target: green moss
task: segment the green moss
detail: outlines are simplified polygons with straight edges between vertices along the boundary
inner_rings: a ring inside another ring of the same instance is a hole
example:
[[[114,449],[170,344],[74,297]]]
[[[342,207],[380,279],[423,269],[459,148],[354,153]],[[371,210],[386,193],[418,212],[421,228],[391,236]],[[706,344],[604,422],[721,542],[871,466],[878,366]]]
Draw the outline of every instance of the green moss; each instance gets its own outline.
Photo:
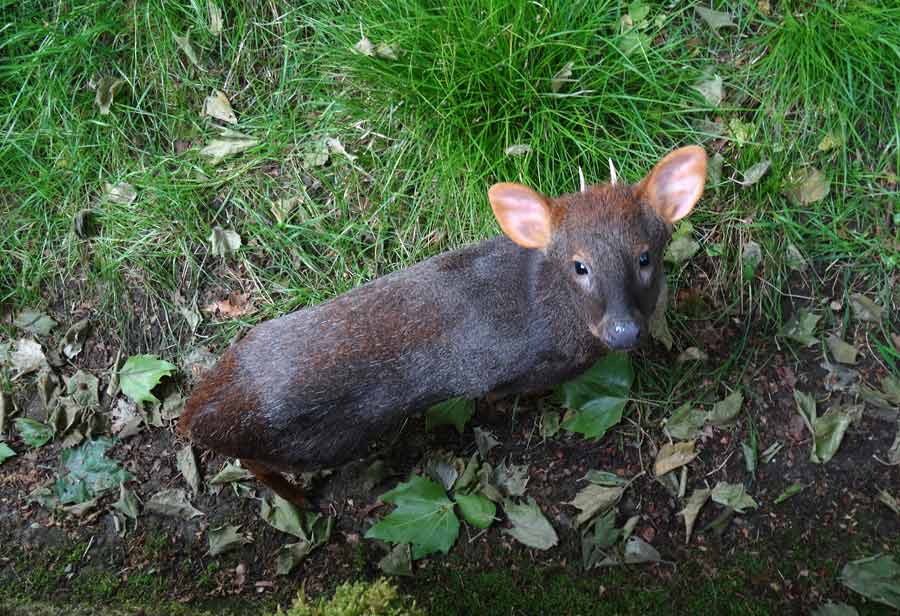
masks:
[[[290,609],[286,613],[279,609],[277,613],[280,616],[425,616],[425,612],[418,608],[415,603],[404,596],[399,595],[396,588],[383,578],[370,583],[358,582],[341,584],[335,591],[333,596],[327,600],[321,597],[318,601],[310,602],[302,589]]]

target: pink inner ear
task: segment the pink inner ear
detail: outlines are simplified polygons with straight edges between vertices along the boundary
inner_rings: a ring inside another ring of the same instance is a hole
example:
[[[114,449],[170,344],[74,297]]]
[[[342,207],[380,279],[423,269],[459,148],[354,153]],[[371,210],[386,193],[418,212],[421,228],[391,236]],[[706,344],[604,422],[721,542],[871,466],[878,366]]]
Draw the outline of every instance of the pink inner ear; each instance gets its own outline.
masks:
[[[672,152],[662,159],[647,178],[642,182],[644,194],[650,204],[664,220],[671,224],[687,216],[703,193],[706,176],[707,157],[705,151],[697,146],[689,146]]]
[[[496,217],[504,232],[512,241],[526,248],[542,248],[550,242],[551,228],[550,205],[544,196],[522,185],[507,183],[494,185],[489,191],[489,199]]]

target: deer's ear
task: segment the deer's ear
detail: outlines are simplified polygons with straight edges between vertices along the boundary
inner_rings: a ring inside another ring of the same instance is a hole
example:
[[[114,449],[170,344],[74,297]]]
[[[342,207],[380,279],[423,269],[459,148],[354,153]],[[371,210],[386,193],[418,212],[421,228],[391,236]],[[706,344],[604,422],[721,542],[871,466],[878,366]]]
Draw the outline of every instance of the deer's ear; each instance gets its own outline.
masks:
[[[500,183],[492,186],[487,193],[495,216],[505,234],[518,245],[527,248],[544,248],[549,244],[555,224],[552,213],[554,207],[547,197],[521,184],[509,183]]]
[[[674,151],[665,156],[644,179],[635,186],[641,199],[650,205],[663,220],[671,224],[687,216],[691,211],[703,193],[707,170],[707,157],[705,152],[700,146],[688,146]]]

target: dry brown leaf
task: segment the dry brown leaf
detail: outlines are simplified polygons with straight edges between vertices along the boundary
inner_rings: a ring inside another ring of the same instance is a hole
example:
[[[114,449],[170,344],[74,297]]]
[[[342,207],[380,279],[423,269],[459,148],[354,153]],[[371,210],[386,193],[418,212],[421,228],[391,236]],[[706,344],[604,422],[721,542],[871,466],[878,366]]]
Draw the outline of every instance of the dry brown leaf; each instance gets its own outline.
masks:
[[[668,443],[661,448],[657,456],[654,466],[655,475],[659,477],[692,461],[697,455],[694,441],[685,441],[687,442]]]
[[[236,124],[238,120],[234,112],[228,99],[223,92],[219,90],[215,90],[212,95],[206,98],[204,104],[203,114],[232,124]]]
[[[243,293],[233,292],[226,298],[209,304],[203,308],[203,311],[218,316],[226,318],[237,318],[252,313],[255,309],[249,301],[250,297],[249,293]]]

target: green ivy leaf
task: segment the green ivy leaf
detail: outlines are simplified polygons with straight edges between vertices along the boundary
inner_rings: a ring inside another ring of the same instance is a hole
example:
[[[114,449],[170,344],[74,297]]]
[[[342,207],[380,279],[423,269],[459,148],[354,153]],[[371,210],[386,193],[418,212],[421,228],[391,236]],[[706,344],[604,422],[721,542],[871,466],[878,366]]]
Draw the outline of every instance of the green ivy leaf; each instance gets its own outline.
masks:
[[[473,415],[475,411],[474,402],[463,398],[453,398],[431,407],[426,412],[426,430],[432,430],[434,427],[442,425],[451,425],[455,426],[458,432],[462,434],[466,424]]]
[[[160,402],[151,392],[163,377],[171,375],[177,369],[175,365],[151,355],[139,355],[129,357],[119,372],[120,385],[123,393],[136,403],[149,402]]]
[[[457,539],[459,528],[459,522],[453,510],[454,504],[446,495],[442,487],[430,480],[419,476],[412,476],[408,482],[400,484],[395,488],[381,496],[382,501],[396,505],[394,511],[370,528],[365,535],[366,538],[383,540],[393,543],[411,543],[413,550],[413,559],[418,559],[435,552],[447,553]]]
[[[131,479],[132,475],[119,466],[118,462],[104,456],[113,443],[112,439],[102,438],[92,441],[87,441],[77,448],[64,450],[60,456],[62,471],[54,485],[54,492],[61,504],[76,503],[83,503]]]
[[[495,504],[483,496],[477,494],[467,495],[457,494],[455,497],[456,502],[459,506],[463,517],[468,523],[479,528],[488,528],[493,522],[496,512],[496,508]]]
[[[627,402],[634,376],[630,360],[626,354],[612,352],[579,377],[563,385],[561,389],[562,402],[565,407],[575,411],[575,415],[563,422],[562,427],[567,430],[584,434],[588,438],[598,438],[604,435],[608,429],[619,422]]]
[[[841,582],[850,589],[872,600],[900,609],[900,564],[891,556],[887,554],[880,554],[847,563],[842,570],[840,576]]]
[[[48,425],[29,418],[15,418],[15,425],[25,443],[30,446],[37,448],[41,447],[51,440],[54,433],[54,429]]]
[[[16,452],[5,442],[0,442],[0,465],[8,459],[15,456]]]

